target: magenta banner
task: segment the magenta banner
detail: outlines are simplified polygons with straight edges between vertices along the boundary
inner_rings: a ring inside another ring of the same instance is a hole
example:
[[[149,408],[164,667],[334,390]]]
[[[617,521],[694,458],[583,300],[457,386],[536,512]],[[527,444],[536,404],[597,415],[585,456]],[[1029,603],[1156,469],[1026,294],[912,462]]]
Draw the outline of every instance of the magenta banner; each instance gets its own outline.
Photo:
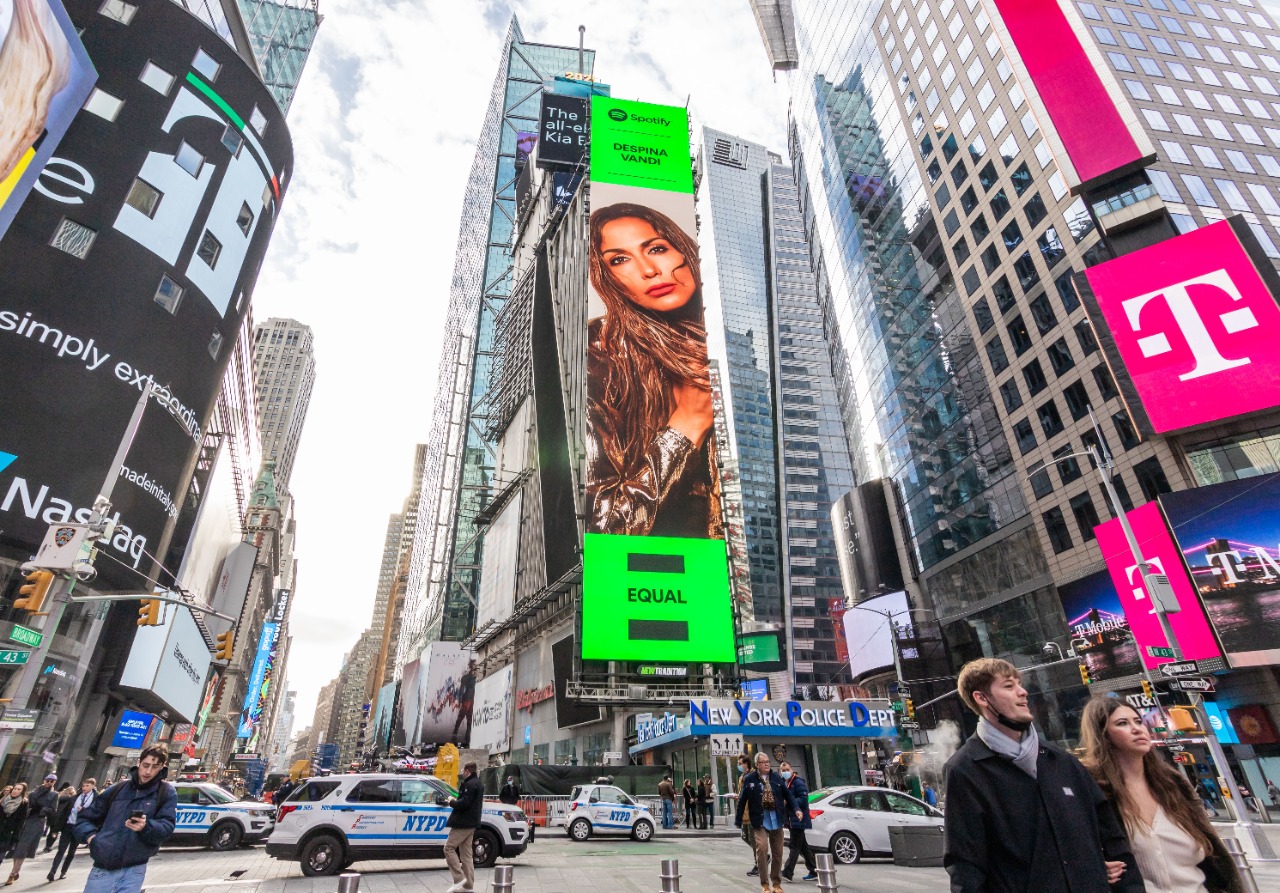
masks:
[[[1280,405],[1280,354],[1274,347],[1280,337],[1280,308],[1233,225],[1236,219],[1217,222],[1086,270],[1084,276],[1155,433],[1182,429]]]
[[[1039,122],[1046,135],[1064,151],[1075,170],[1075,178],[1062,158],[1057,159],[1064,175],[1076,185],[1143,162],[1145,155],[1117,107],[1117,98],[1110,93],[1057,0],[992,0],[1004,23],[1005,35],[1015,48],[1022,72],[1029,78],[1050,121]]]
[[[1219,645],[1183,563],[1182,552],[1170,533],[1159,504],[1150,502],[1126,513],[1143,556],[1160,573],[1167,575],[1182,611],[1169,615],[1172,629],[1181,647],[1184,660],[1203,660],[1222,656]],[[1147,667],[1153,668],[1171,659],[1151,657],[1148,648],[1168,645],[1118,519],[1114,519],[1095,528],[1097,538],[1130,629],[1140,648],[1141,657]]]

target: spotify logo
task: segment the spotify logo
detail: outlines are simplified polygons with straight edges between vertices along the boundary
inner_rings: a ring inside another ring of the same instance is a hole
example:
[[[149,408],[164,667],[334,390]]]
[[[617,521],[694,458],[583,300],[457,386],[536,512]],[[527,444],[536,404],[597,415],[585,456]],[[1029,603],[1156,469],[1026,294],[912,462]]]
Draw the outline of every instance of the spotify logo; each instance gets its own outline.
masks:
[[[608,110],[608,116],[612,121],[623,122],[627,120],[627,113],[621,109],[616,108]]]

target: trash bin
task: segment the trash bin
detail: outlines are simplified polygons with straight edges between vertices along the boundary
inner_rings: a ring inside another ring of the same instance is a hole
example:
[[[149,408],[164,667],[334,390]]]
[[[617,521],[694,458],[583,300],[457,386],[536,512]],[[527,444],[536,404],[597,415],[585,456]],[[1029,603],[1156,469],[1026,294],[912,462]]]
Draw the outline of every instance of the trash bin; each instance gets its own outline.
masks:
[[[895,865],[911,867],[942,867],[944,851],[944,831],[941,825],[896,825],[889,828],[893,860]]]

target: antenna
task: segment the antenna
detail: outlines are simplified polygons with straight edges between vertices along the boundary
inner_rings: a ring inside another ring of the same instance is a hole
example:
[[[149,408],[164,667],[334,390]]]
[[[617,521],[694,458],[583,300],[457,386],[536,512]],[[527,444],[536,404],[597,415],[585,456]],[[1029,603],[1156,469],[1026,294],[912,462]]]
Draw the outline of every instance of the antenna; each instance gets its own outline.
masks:
[[[579,25],[578,70],[582,74],[587,74],[584,69],[584,45],[585,25]]]

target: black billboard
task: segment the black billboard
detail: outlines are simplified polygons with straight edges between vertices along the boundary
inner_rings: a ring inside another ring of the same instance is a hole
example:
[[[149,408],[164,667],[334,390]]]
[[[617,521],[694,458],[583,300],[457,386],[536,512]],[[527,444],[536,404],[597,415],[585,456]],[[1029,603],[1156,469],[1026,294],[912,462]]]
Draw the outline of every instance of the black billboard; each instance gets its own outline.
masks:
[[[589,144],[588,99],[543,92],[537,148],[537,167],[544,169],[557,169],[574,168],[581,163]]]
[[[127,26],[99,12],[98,0],[72,0],[66,6],[100,75],[96,91],[74,121],[0,245],[0,475],[0,551],[23,560],[35,550],[50,523],[86,520],[143,389],[152,384],[155,393],[117,478],[113,498],[119,517],[115,536],[97,560],[102,587],[140,589],[180,509],[232,349],[235,345],[293,166],[292,144],[282,112],[256,75],[231,46],[185,9],[167,0],[142,0]]]
[[[583,704],[568,697],[567,684],[573,677],[574,636],[568,636],[552,644],[553,673],[555,686],[555,702],[558,727],[562,729],[597,721],[601,718],[601,710],[599,706]]]

